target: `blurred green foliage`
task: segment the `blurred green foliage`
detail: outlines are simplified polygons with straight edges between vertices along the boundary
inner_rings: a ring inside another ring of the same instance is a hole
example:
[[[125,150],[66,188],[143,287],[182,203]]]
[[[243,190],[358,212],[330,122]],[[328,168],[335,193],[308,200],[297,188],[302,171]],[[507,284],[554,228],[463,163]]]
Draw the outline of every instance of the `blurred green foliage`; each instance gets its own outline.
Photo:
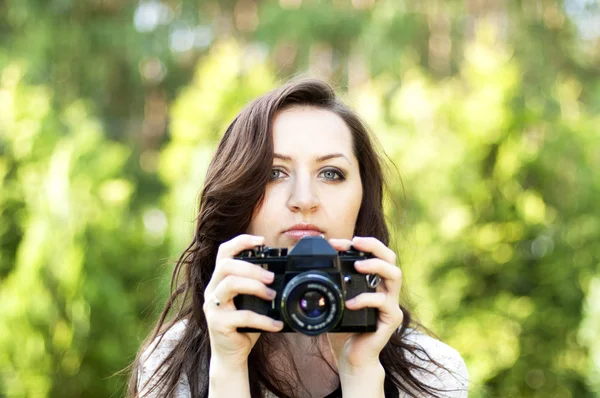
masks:
[[[102,397],[122,395],[126,377],[113,375],[131,361],[165,300],[172,263],[191,237],[196,202],[207,166],[224,127],[247,102],[295,74],[305,72],[334,82],[346,101],[364,117],[402,176],[391,173],[392,191],[386,207],[405,275],[405,288],[421,321],[464,355],[471,375],[473,397],[600,397],[600,143],[599,4],[593,1],[437,2],[353,0],[207,1],[176,0],[128,2],[121,0],[7,0],[0,3],[0,391],[0,397]]]

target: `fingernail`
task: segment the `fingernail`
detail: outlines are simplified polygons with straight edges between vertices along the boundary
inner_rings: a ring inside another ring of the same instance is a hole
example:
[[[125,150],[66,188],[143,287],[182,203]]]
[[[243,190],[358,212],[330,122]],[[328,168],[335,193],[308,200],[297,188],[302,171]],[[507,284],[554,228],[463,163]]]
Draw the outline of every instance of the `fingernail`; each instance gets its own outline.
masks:
[[[268,288],[267,291],[267,296],[271,299],[275,298],[277,293],[275,290]]]
[[[346,301],[346,305],[348,305],[352,306],[356,303],[356,299],[352,298],[354,299],[351,299]]]
[[[273,281],[274,277],[274,273],[270,271],[264,270],[262,273],[262,279],[267,282],[269,282]]]
[[[277,320],[273,320],[273,325],[277,328],[282,328],[284,325],[282,321]]]
[[[365,265],[364,264],[363,260],[359,260],[355,261],[355,267],[360,268],[361,268]]]

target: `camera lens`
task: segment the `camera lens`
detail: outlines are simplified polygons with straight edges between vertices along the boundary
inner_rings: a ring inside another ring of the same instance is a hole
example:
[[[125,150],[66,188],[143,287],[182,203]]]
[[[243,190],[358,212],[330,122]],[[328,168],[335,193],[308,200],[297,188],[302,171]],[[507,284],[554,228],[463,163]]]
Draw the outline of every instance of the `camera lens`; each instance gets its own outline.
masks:
[[[311,318],[316,318],[323,315],[327,309],[327,302],[326,298],[324,294],[315,290],[309,290],[302,295],[300,299],[300,307],[305,315]]]
[[[295,276],[287,283],[282,292],[281,301],[281,313],[287,324],[297,331],[309,335],[316,335],[327,332],[335,327],[343,317],[344,303],[342,292],[340,288],[341,280],[337,281],[337,275],[316,271],[308,271]]]

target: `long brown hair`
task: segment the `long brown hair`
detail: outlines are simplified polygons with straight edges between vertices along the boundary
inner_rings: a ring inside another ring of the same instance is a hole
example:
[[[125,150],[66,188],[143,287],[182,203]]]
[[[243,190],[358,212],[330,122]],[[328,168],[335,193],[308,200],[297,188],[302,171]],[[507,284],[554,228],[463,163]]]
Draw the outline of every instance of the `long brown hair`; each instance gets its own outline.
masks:
[[[128,397],[138,397],[137,375],[143,351],[155,340],[159,343],[165,332],[178,322],[185,320],[186,326],[182,335],[151,379],[163,397],[171,396],[183,374],[188,378],[191,397],[208,397],[208,369],[210,358],[210,345],[206,319],[203,312],[204,292],[214,270],[217,251],[220,244],[247,231],[254,209],[262,203],[273,159],[273,143],[271,123],[276,112],[295,106],[309,106],[334,112],[344,120],[352,133],[354,154],[358,160],[363,190],[363,197],[353,235],[374,237],[389,245],[389,232],[385,220],[383,205],[385,183],[381,162],[368,131],[357,115],[336,98],[333,88],[321,81],[312,79],[303,79],[290,82],[256,99],[243,109],[228,127],[209,166],[204,187],[201,193],[195,234],[191,243],[179,258],[172,275],[170,296],[153,331],[143,345],[131,367]],[[385,384],[386,396],[397,396],[398,389],[413,397],[417,393],[426,393],[435,396],[436,390],[426,385],[413,375],[414,370],[427,371],[406,358],[428,356],[423,350],[408,343],[403,337],[409,326],[419,326],[412,320],[410,311],[401,305],[404,317],[401,327],[391,338],[380,354],[380,361],[385,369],[386,379]],[[287,393],[293,386],[290,381],[298,374],[286,375],[269,365],[269,347],[277,338],[276,334],[263,333],[253,348],[248,360],[251,397],[261,398],[266,388],[281,397],[290,397]]]

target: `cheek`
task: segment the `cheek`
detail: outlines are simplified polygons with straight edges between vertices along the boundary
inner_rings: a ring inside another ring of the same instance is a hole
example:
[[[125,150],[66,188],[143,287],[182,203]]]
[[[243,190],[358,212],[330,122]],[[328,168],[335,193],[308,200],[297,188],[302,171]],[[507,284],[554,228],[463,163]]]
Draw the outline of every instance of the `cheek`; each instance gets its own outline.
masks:
[[[355,199],[353,203],[352,210],[351,210],[354,215],[353,222],[355,223],[358,217],[358,213],[359,213],[362,202],[362,195],[355,198]]]
[[[359,213],[362,202],[363,197],[362,184],[358,183],[353,191],[353,197],[351,203],[351,209],[348,210],[353,214],[354,214],[353,223],[355,223],[358,217],[358,213]]]
[[[277,218],[277,215],[273,213],[275,213],[275,207],[273,204],[272,191],[268,190],[266,191],[264,199],[261,204],[254,210],[248,233],[260,235],[264,235],[267,230],[269,230],[269,226],[273,224],[273,220]]]
[[[349,187],[342,193],[338,192],[333,192],[329,195],[327,206],[329,210],[328,213],[332,214],[336,219],[340,220],[344,225],[353,224],[356,220],[362,201],[362,190],[360,185],[358,184]]]
[[[348,186],[346,193],[347,202],[348,204],[347,211],[355,211],[357,214],[359,209],[362,202],[363,193],[362,182],[359,180],[355,180],[352,184]]]

